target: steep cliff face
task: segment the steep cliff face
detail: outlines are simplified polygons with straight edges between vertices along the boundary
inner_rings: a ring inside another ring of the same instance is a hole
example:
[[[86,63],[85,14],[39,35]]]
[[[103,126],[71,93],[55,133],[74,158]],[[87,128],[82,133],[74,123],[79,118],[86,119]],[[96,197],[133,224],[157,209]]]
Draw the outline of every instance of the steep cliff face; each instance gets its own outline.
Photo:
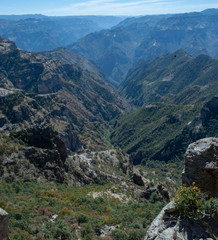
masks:
[[[152,223],[148,230],[146,235],[145,240],[161,240],[159,239],[169,240],[176,239],[180,240],[203,239],[217,239],[218,235],[217,223],[218,221],[218,216],[217,211],[214,217],[206,217],[200,218],[196,220],[192,220],[186,219],[181,217],[178,211],[175,206],[175,202],[171,202],[165,207],[164,207],[160,213]],[[198,141],[189,145],[186,152],[185,157],[185,170],[183,174],[183,183],[189,186],[195,182],[196,186],[200,187],[201,192],[205,193],[210,196],[217,197],[218,187],[218,157],[217,159],[218,151],[218,138],[206,138]]]

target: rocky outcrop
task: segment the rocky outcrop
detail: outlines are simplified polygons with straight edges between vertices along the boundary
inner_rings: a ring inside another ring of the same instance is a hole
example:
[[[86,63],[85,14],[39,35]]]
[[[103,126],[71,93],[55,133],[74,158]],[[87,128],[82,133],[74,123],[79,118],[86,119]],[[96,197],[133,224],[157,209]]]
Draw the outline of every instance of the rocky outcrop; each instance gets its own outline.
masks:
[[[174,206],[174,202],[170,202],[169,204],[164,207],[160,213],[152,223],[148,230],[144,240],[170,240],[174,239],[179,240],[194,240],[192,239],[201,240],[208,240],[217,239],[218,235],[217,222],[218,224],[218,214],[212,217],[208,217],[200,218],[196,220],[192,220],[180,217],[179,213]],[[183,174],[183,184],[190,186],[194,182],[200,188],[202,192],[207,194],[213,197],[218,197],[218,138],[205,138],[193,143],[189,145],[185,154],[185,170]]]
[[[136,174],[138,173],[133,173],[133,177],[131,178],[133,178],[133,182],[138,185],[140,186],[144,186],[144,182],[141,175]]]
[[[218,239],[214,236],[218,236],[218,231],[216,225],[218,218],[212,221],[210,219],[204,220],[191,221],[180,219],[178,214],[174,206],[174,202],[170,202],[170,203],[166,205],[152,223],[148,230],[148,231],[144,240],[174,240],[172,239],[181,240],[194,240],[192,239],[201,240],[199,239],[206,240],[212,240]]]
[[[0,208],[0,240],[8,240],[8,227],[9,221],[8,214],[7,212]]]
[[[161,184],[159,184],[155,187],[150,188],[149,184],[146,190],[141,192],[140,196],[148,200],[150,199],[153,193],[156,193],[156,200],[162,201],[167,200],[165,201],[169,201],[169,193],[165,187]]]
[[[205,138],[198,141],[189,145],[185,154],[185,169],[183,175],[183,184],[190,186],[194,182],[201,190],[201,191],[206,193],[210,196],[214,197],[218,197],[218,138]]]
[[[109,180],[122,181],[126,175],[130,175],[131,170],[131,166],[128,155],[125,154],[120,151],[115,149],[103,151],[97,152],[88,152],[79,154],[75,154],[71,156],[69,156],[65,163],[66,168],[68,173],[68,181],[69,185],[80,184],[100,183],[100,182]]]

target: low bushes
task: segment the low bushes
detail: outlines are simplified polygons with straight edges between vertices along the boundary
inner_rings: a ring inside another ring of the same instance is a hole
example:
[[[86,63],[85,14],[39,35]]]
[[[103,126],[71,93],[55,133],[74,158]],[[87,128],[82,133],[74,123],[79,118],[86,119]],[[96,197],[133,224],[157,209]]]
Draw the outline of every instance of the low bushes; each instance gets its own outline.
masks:
[[[213,198],[211,198],[207,199],[205,195],[201,193],[199,188],[193,184],[191,187],[181,186],[178,192],[175,197],[175,204],[176,208],[179,212],[182,217],[190,219],[197,219],[207,217],[213,217],[218,210],[218,200]]]

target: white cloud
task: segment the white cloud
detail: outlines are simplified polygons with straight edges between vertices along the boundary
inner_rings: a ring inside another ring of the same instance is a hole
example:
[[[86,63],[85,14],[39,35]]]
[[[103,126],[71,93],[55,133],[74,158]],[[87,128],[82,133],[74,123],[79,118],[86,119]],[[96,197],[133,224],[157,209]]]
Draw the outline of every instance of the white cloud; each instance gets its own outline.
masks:
[[[207,8],[214,7],[218,7],[218,4],[194,4],[184,5],[184,1],[178,0],[179,1],[167,0],[143,0],[123,2],[123,3],[117,0],[87,0],[89,1],[77,2],[73,3],[70,5],[62,8],[54,9],[47,10],[42,12],[43,14],[50,15],[110,15],[140,15],[153,14],[176,13],[181,12],[200,11]]]

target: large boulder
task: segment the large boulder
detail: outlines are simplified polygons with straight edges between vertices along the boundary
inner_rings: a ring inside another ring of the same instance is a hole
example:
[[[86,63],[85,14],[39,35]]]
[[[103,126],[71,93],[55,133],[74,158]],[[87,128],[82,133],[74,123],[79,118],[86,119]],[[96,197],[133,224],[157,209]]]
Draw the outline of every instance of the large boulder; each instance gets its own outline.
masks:
[[[201,139],[189,145],[186,151],[185,156],[185,169],[183,174],[182,181],[186,186],[190,186],[194,182],[201,190],[201,191],[206,193],[212,197],[218,197],[218,138],[204,138],[206,139]]]
[[[7,212],[0,208],[0,240],[8,240],[8,227],[9,221],[8,214]]]

